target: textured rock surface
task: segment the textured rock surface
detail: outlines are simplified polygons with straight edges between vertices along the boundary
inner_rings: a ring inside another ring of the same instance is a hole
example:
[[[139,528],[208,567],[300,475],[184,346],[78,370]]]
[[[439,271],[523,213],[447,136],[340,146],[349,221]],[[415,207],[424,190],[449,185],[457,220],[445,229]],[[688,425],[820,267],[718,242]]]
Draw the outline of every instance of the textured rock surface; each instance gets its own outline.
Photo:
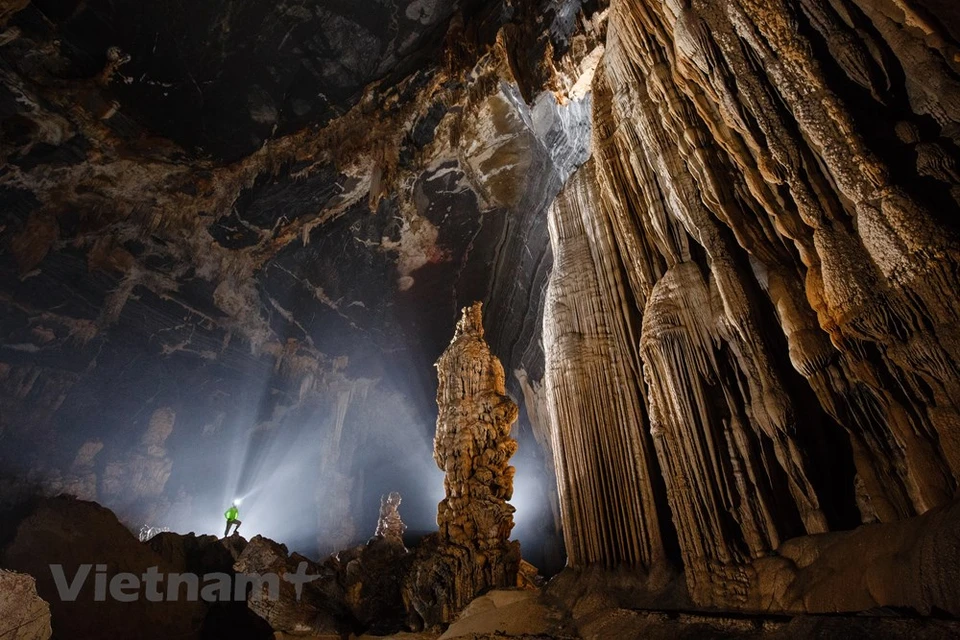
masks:
[[[406,629],[408,617],[402,591],[402,587],[414,557],[403,545],[402,541],[391,537],[375,537],[362,546],[340,552],[335,557],[339,580],[343,586],[345,602],[353,618],[360,627],[377,636]]]
[[[732,2],[610,2],[605,49],[592,81],[594,158],[568,182],[550,217],[556,264],[544,319],[545,381],[570,564],[657,564],[657,550],[677,544],[690,594],[697,606],[760,607],[752,562],[772,555],[790,537],[848,529],[862,522],[894,522],[947,504],[957,488],[957,287],[957,92],[955,13],[928,2],[922,11],[902,3]],[[871,607],[880,600],[928,611],[927,596],[897,592],[896,561],[882,560],[868,579],[851,575],[868,569],[848,547],[849,576],[824,581],[817,599],[791,600],[810,610]],[[920,543],[919,528],[933,525],[934,520],[905,522],[901,550]],[[922,573],[920,590],[939,590],[939,577]],[[886,547],[859,530],[855,535],[882,556]],[[605,495],[601,506],[578,495]],[[876,595],[851,604],[865,590]],[[817,590],[802,580],[794,588]]]
[[[35,580],[28,575],[0,569],[0,622],[0,637],[16,640],[46,640],[51,637],[50,606],[37,594]]]
[[[603,263],[611,253],[609,231],[595,228],[593,183],[595,179],[592,162],[579,171],[551,209],[549,222],[555,263],[549,284],[544,314],[544,342],[546,346],[546,385],[554,455],[560,491],[567,552],[572,564],[633,565],[655,571],[664,569],[665,559],[654,487],[656,470],[651,440],[639,427],[644,424],[641,387],[630,367],[629,353],[625,351],[628,326],[617,312],[620,293],[613,265]],[[601,245],[592,253],[591,238]]]
[[[750,567],[756,574],[752,581],[751,601],[759,603],[761,608],[782,611],[829,613],[869,610],[884,607],[912,608],[922,614],[943,613],[960,617],[960,502],[947,507],[932,510],[921,516],[892,523],[877,523],[863,526],[853,531],[832,533],[788,540],[777,550],[776,555],[755,560]]]
[[[792,619],[782,618],[739,618],[720,615],[678,614],[620,609],[599,611],[581,620],[580,633],[582,638],[592,640],[613,637],[635,640],[696,640],[701,638],[775,640],[793,640],[847,637],[880,638],[887,640],[946,640],[955,636],[958,630],[956,623],[947,621],[928,621],[879,617],[800,617]]]
[[[399,509],[402,499],[398,492],[392,492],[389,494],[382,496],[377,528],[375,534],[377,537],[381,537],[393,542],[403,544],[403,535],[406,529],[399,512]]]
[[[170,408],[161,408],[154,411],[136,449],[122,459],[108,463],[104,469],[100,485],[104,500],[118,504],[118,509],[127,516],[143,522],[155,522],[156,513],[143,512],[143,505],[152,505],[150,499],[162,495],[172,471],[173,463],[164,445],[174,429],[176,415]]]
[[[440,640],[500,634],[512,637],[536,636],[554,638],[572,637],[576,635],[576,630],[566,625],[568,617],[560,611],[546,605],[541,601],[537,592],[524,590],[494,590],[473,600],[457,620],[440,636]]]
[[[376,448],[374,459],[421,460],[432,414],[429,366],[441,352],[462,305],[482,298],[491,350],[503,358],[496,399],[510,391],[518,401],[523,460],[557,476],[557,490],[537,494],[539,536],[562,535],[573,568],[630,568],[635,589],[656,601],[735,609],[821,610],[882,605],[953,611],[948,574],[933,571],[912,545],[948,559],[956,551],[948,530],[960,476],[960,282],[960,13],[946,0],[644,0],[442,3],[253,4],[235,12],[229,2],[160,12],[131,3],[33,1],[0,3],[0,112],[4,166],[0,174],[0,457],[22,483],[137,504],[130,517],[160,519],[223,480],[196,450],[222,451],[234,438],[312,444],[310,531],[325,552],[352,544],[375,524],[358,505],[403,484],[373,486],[357,452]],[[496,506],[465,517],[457,495],[441,510],[441,532],[416,551],[419,560],[440,558],[452,539],[504,541],[510,513]],[[439,559],[417,578],[424,589],[457,575]],[[429,620],[450,619],[445,585],[430,597]],[[462,469],[457,446],[440,440],[443,464]],[[507,478],[503,451],[489,470],[491,482]],[[918,568],[919,584],[894,584],[897,573]],[[423,466],[388,467],[401,476]],[[682,569],[687,594],[672,580]],[[448,490],[469,489],[462,476]]]
[[[614,573],[599,566],[562,574],[543,590],[492,590],[471,602],[446,631],[389,635],[402,627],[403,609],[399,585],[412,557],[400,544],[374,537],[367,545],[344,551],[319,566],[260,536],[247,543],[237,535],[223,542],[215,537],[161,533],[146,544],[135,543],[110,512],[90,503],[59,499],[42,501],[1,521],[13,529],[2,531],[3,562],[23,562],[24,535],[49,544],[33,547],[27,563],[40,568],[50,557],[69,564],[96,549],[109,565],[137,573],[148,563],[164,571],[232,574],[234,569],[261,574],[284,573],[305,561],[308,574],[322,577],[306,586],[298,600],[294,585],[281,586],[279,599],[269,606],[250,592],[248,602],[214,603],[198,613],[194,603],[154,603],[144,610],[140,603],[125,603],[122,612],[103,609],[101,603],[88,603],[64,617],[63,603],[53,601],[53,629],[69,629],[70,638],[104,638],[103,616],[108,614],[111,628],[132,629],[131,637],[168,638],[181,616],[200,624],[177,637],[231,637],[261,640],[268,637],[308,637],[341,637],[347,628],[359,634],[366,628],[382,637],[430,640],[441,638],[680,638],[804,638],[847,637],[940,639],[956,637],[960,622],[941,619],[899,618],[889,609],[874,609],[878,615],[804,617],[693,613],[674,586],[673,600],[664,590],[653,589],[644,575],[625,565]],[[795,564],[796,583],[808,582],[797,591],[816,598],[837,592],[836,582],[849,590],[847,603],[869,591],[873,603],[883,603],[885,579],[876,579],[893,557],[901,580],[897,597],[924,583],[918,576],[931,571],[937,573],[941,590],[927,588],[923,594],[930,607],[950,606],[949,589],[956,586],[955,542],[957,509],[953,506],[912,521],[870,525],[858,531],[794,539],[780,547],[781,558]],[[86,525],[82,534],[74,533],[75,547],[63,547],[39,527],[41,521],[51,524],[59,517]],[[33,590],[33,578],[0,570],[0,585],[11,578],[40,604],[41,637],[49,637],[50,611]],[[860,576],[851,556],[866,551]],[[672,613],[637,608],[680,608]],[[259,615],[268,617],[279,630],[273,631]],[[768,575],[783,577],[782,565]],[[646,588],[647,600],[638,600],[638,593]]]
[[[238,535],[223,539],[210,535],[181,534],[162,532],[149,539],[147,546],[161,558],[179,571],[202,576],[216,573],[229,575],[235,581],[234,564],[248,544],[246,540]],[[271,637],[273,632],[270,626],[241,600],[208,603],[200,631],[202,637],[218,636],[252,640],[259,640]]]
[[[94,574],[96,565],[104,566],[107,582],[118,573],[128,572],[140,576],[151,566],[164,575],[188,570],[164,559],[123,527],[112,512],[96,504],[67,498],[42,499],[17,513],[5,513],[2,520],[4,530],[0,536],[0,566],[34,576],[39,596],[49,603],[53,630],[71,637],[88,639],[125,637],[164,638],[173,637],[200,638],[207,607],[203,602],[149,602],[142,596],[131,602],[121,602],[109,597],[97,602]],[[74,579],[82,565],[90,565],[90,573],[75,601],[66,601],[60,597],[50,565],[61,565],[68,584]]]
[[[429,458],[422,444],[434,417],[434,383],[428,369],[444,348],[462,305],[483,298],[492,312],[487,335],[510,370],[540,383],[543,365],[539,339],[542,290],[552,262],[542,214],[587,149],[590,101],[582,97],[563,108],[537,83],[545,70],[516,54],[568,49],[580,3],[542,2],[542,11],[509,3],[359,2],[238,7],[223,1],[200,7],[181,3],[166,10],[97,1],[90,3],[31,3],[10,18],[16,30],[0,49],[0,150],[5,164],[0,179],[0,307],[0,422],[2,467],[33,482],[106,501],[132,526],[193,524],[205,517],[191,506],[224,500],[210,489],[226,482],[219,460],[196,452],[229,450],[237,439],[267,447],[287,437],[310,439],[320,461],[311,525],[322,555],[356,543],[374,526],[375,513],[357,507],[385,489],[400,488],[415,505],[419,475],[394,461]],[[162,458],[140,457],[138,438],[159,408],[174,411],[177,425],[164,446],[172,465],[161,494],[139,498],[103,492],[131,473],[158,488],[167,471]],[[398,479],[382,488],[356,452],[388,460]],[[104,446],[83,470],[70,468],[77,451],[90,441]],[[557,535],[551,519],[532,518],[539,535]],[[531,445],[528,464],[545,470],[547,456]],[[519,436],[534,442],[525,413]],[[552,513],[550,491],[542,496],[544,513]]]
[[[441,537],[445,542],[493,555],[508,543],[513,526],[514,509],[508,502],[512,496],[515,469],[508,463],[517,449],[517,442],[510,437],[510,430],[517,417],[517,405],[506,395],[504,369],[485,341],[481,304],[477,303],[465,309],[450,345],[437,362],[439,384],[437,396],[439,411],[434,447],[434,460],[444,472],[445,497],[439,505],[437,518]]]
[[[299,635],[318,634],[342,634],[346,623],[343,608],[343,594],[333,571],[328,567],[319,565],[296,553],[291,555],[285,546],[261,536],[254,536],[233,565],[235,572],[251,575],[276,577],[274,586],[265,581],[254,589],[247,598],[247,606],[275,631]],[[283,578],[288,573],[297,573],[303,564],[303,574],[320,577],[305,584],[298,585]],[[277,588],[279,598],[270,597],[270,588]]]
[[[439,382],[437,401],[439,409],[434,447],[435,460],[444,473],[445,498],[439,503],[437,521],[441,531],[422,543],[408,579],[406,597],[427,627],[449,622],[475,597],[488,588],[516,586],[520,560],[519,543],[510,541],[514,509],[507,501],[512,497],[514,470],[508,461],[517,449],[517,442],[510,437],[510,430],[517,417],[518,408],[505,393],[503,367],[485,342],[481,303],[465,308],[450,345],[437,362]]]

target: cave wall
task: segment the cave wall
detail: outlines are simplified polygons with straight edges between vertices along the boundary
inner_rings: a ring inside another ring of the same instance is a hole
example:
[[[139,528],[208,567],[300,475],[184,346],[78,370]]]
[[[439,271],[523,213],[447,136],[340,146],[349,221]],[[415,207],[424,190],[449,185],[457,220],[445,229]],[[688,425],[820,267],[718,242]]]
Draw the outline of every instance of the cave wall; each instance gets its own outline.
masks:
[[[124,3],[81,2],[68,11],[41,1],[0,6],[0,148],[6,161],[0,173],[0,459],[19,479],[108,501],[130,523],[161,521],[215,499],[190,483],[194,473],[219,469],[197,450],[223,451],[238,442],[310,452],[305,529],[324,552],[370,535],[380,493],[399,488],[406,508],[438,499],[418,484],[435,418],[433,367],[463,305],[484,301],[486,338],[505,367],[507,391],[520,406],[516,465],[546,479],[528,499],[534,522],[524,525],[546,544],[523,554],[537,562],[557,563],[561,528],[569,566],[636,566],[656,587],[680,568],[696,605],[756,607],[763,566],[797,577],[804,567],[768,563],[796,541],[872,524],[897,524],[944,507],[956,496],[960,467],[957,307],[957,215],[960,204],[960,14],[939,0],[643,0],[456,3],[452,7],[397,1],[394,41],[347,2],[330,5],[350,39],[327,34],[331,16],[260,8],[234,14],[213,2],[198,23],[235,26],[207,59],[192,30],[181,34],[166,16],[155,24],[159,50],[115,32],[141,15]],[[370,467],[386,468],[402,486],[383,486]],[[268,456],[254,465],[266,473],[285,464]],[[271,22],[247,49],[251,24]]]
[[[452,332],[460,308],[479,299],[487,305],[487,337],[507,369],[509,391],[524,405],[517,430],[524,473],[533,480],[517,533],[548,541],[549,565],[562,565],[558,507],[542,411],[543,354],[540,337],[545,286],[552,263],[545,211],[571,173],[589,155],[590,105],[583,91],[561,106],[547,86],[550,54],[582,58],[601,35],[578,36],[580,1],[515,7],[513,2],[376,2],[367,13],[350,2],[233,8],[228,1],[197,7],[180,3],[160,16],[136,3],[51,3],[42,1],[4,5],[0,41],[0,148],[5,162],[0,173],[0,476],[4,494],[39,487],[105,501],[130,525],[209,527],[232,490],[281,468],[304,467],[301,533],[317,528],[321,552],[370,536],[381,491],[402,490],[410,522],[420,533],[434,526],[428,440],[436,418],[434,363]],[[154,415],[173,416],[164,442],[144,445]],[[536,563],[548,551],[527,550]]]
[[[619,310],[622,303],[619,284],[620,267],[612,250],[610,230],[597,227],[594,162],[590,162],[576,173],[550,211],[549,226],[555,262],[548,289],[544,318],[544,343],[547,349],[545,382],[568,557],[573,563],[656,566],[665,560],[654,486],[656,466],[650,441],[640,430],[622,427],[644,425],[645,411],[634,358],[626,350],[630,344],[628,323]]]
[[[628,548],[657,549],[664,533],[676,539],[690,594],[697,605],[753,608],[754,559],[770,556],[789,538],[908,518],[948,504],[957,489],[957,323],[958,102],[960,94],[956,11],[934,2],[658,2],[610,2],[604,55],[592,81],[594,158],[567,183],[551,212],[550,229],[556,260],[544,322],[547,392],[561,494],[569,565],[630,562],[652,573],[664,554],[624,552]],[[605,517],[603,509],[622,502],[643,516],[615,518]],[[647,490],[658,483],[651,476],[662,478],[666,509]],[[588,518],[581,503],[601,512]]]

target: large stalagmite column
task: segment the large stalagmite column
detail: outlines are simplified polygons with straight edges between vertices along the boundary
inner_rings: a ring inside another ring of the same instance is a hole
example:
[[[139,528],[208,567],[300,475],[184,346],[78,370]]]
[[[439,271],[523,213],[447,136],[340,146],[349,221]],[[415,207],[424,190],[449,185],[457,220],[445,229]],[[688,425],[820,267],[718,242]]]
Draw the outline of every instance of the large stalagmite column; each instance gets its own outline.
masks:
[[[506,395],[504,369],[483,338],[481,303],[463,309],[453,341],[437,362],[439,384],[437,398],[439,412],[434,447],[434,458],[445,474],[445,497],[438,507],[439,533],[428,538],[418,547],[416,560],[405,588],[405,598],[427,626],[448,622],[474,598],[487,589],[516,586],[520,557],[519,543],[510,541],[514,509],[507,501],[512,497],[514,468],[508,464],[518,445],[510,436],[510,430],[518,415],[518,406]]]
[[[517,449],[517,442],[509,437],[510,430],[518,415],[518,406],[506,395],[504,369],[483,338],[481,303],[464,309],[453,340],[437,363],[439,383],[437,398],[439,412],[434,447],[434,458],[445,475],[445,499],[439,504],[438,519],[441,536],[450,543],[481,550],[501,548],[509,539],[515,510],[507,501],[512,497],[514,468],[507,463]]]

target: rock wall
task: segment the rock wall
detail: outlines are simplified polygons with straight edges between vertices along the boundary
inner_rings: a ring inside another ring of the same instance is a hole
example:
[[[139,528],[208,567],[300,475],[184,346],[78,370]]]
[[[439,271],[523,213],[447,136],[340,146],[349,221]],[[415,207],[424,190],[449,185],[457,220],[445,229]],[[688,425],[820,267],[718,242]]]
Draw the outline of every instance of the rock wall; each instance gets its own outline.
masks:
[[[862,523],[899,521],[949,503],[958,482],[958,356],[957,241],[960,75],[955,12],[934,3],[778,1],[612,1],[609,6],[605,50],[593,80],[593,159],[568,184],[552,210],[550,229],[556,263],[543,324],[551,423],[570,565],[631,562],[649,567],[651,552],[626,554],[631,544],[655,549],[659,539],[676,539],[690,594],[698,605],[757,608],[753,560],[773,556],[787,538],[847,529]],[[584,518],[580,489],[587,481],[607,506],[622,503],[644,518]]]
[[[335,461],[313,456],[321,472],[298,484],[322,553],[357,543],[372,523],[350,521],[363,499],[398,487],[407,495],[408,518],[431,516],[432,509],[413,509],[420,465],[428,460],[436,381],[430,372],[466,303],[482,299],[490,311],[487,337],[508,368],[539,384],[544,373],[540,334],[543,291],[551,262],[544,212],[588,150],[591,110],[583,91],[563,107],[544,84],[540,56],[569,48],[581,2],[544,0],[534,5],[470,0],[447,3],[367,0],[325,8],[300,0],[285,8],[259,2],[237,11],[232,1],[159,13],[154,8],[96,1],[65,8],[19,0],[0,6],[0,22],[10,21],[0,38],[0,308],[5,319],[0,336],[0,472],[105,501],[124,517],[150,518],[149,525],[204,528],[206,505],[232,499],[232,464],[218,452],[282,449],[291,431],[315,431],[311,449],[328,448]],[[163,457],[145,455],[137,441],[154,411],[164,407],[178,416]],[[367,456],[389,458],[399,442],[410,465],[383,487]],[[378,402],[409,418],[399,436],[390,417],[374,425],[363,420]],[[533,445],[525,451],[548,486],[546,455]],[[103,448],[81,468],[71,464],[88,442]],[[342,394],[370,380],[372,396]],[[557,544],[555,527],[548,523],[536,532]],[[532,440],[525,412],[517,436]],[[143,516],[125,507],[154,502]],[[596,45],[599,31],[582,43],[584,51]],[[134,496],[148,484],[163,493]],[[425,530],[430,521],[409,520],[410,526]],[[518,377],[506,381],[519,399]]]

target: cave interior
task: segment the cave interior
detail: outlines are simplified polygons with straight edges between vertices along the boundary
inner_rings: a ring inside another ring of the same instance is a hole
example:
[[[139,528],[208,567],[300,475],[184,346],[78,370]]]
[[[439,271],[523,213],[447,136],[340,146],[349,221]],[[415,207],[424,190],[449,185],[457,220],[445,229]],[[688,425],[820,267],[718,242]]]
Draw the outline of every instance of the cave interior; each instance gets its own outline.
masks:
[[[378,636],[564,638],[960,638],[960,5],[948,0],[212,0],[0,0],[0,639],[8,622],[14,638]],[[245,594],[236,603],[106,602],[64,600],[47,567],[106,563],[108,575],[160,565],[167,571],[292,574],[302,559],[316,579],[307,596],[281,589],[276,607]],[[219,537],[231,504],[242,522],[236,536]]]

